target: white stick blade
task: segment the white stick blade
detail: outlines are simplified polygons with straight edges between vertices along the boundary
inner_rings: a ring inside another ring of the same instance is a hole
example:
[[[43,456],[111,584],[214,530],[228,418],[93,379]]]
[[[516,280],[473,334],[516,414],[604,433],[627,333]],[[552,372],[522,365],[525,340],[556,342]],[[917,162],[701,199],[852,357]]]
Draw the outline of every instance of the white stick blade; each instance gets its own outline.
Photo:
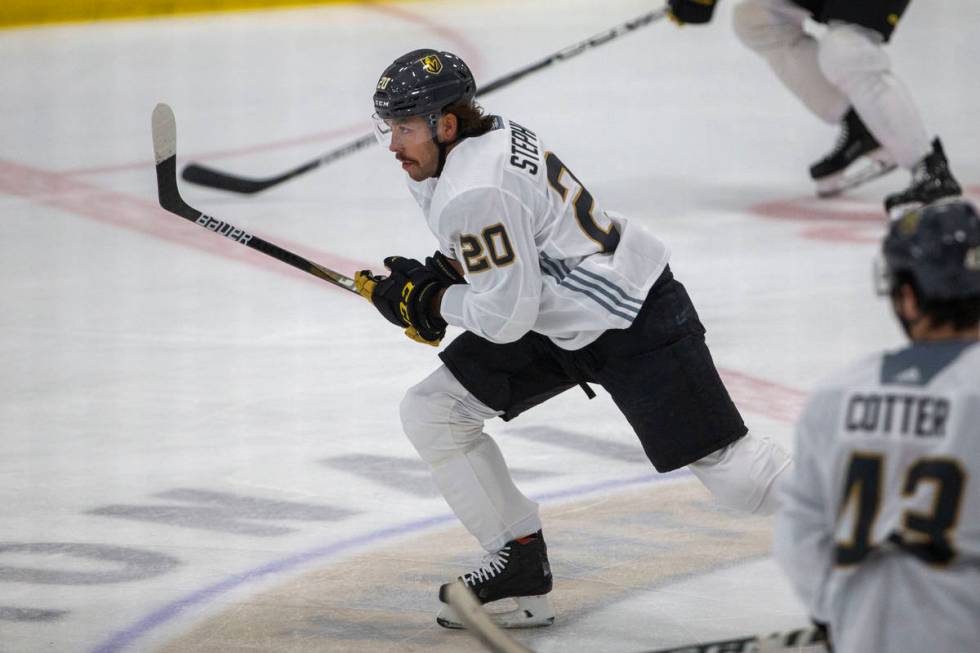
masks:
[[[151,121],[155,160],[157,164],[176,155],[176,125],[174,113],[170,106],[164,103],[159,103],[153,111]]]

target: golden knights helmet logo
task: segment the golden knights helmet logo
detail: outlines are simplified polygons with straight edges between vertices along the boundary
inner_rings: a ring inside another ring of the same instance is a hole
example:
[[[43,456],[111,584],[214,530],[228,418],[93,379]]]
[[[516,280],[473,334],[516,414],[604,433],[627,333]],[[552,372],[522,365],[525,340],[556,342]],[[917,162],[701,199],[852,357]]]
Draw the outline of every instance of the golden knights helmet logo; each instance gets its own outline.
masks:
[[[424,56],[420,61],[424,70],[430,74],[437,75],[443,70],[443,64],[436,54]]]

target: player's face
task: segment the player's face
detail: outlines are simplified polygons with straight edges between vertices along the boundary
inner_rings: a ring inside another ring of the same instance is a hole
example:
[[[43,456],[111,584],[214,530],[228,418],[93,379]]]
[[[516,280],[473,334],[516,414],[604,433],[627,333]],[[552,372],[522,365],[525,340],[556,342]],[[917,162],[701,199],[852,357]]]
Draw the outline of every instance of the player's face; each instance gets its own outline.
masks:
[[[379,140],[391,151],[409,176],[417,182],[435,176],[438,166],[438,149],[432,141],[432,134],[427,120],[420,116],[399,119],[377,120],[375,132]]]

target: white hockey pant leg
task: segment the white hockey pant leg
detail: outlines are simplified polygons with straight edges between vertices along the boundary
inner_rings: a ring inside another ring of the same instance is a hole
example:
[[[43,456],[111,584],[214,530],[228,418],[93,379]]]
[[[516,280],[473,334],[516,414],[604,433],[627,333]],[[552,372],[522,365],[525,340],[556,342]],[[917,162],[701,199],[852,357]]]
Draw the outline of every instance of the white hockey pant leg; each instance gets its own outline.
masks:
[[[434,481],[449,505],[464,526],[488,552],[497,551],[509,541],[541,529],[538,505],[523,495],[514,484],[498,446],[483,430],[484,421],[500,414],[475,398],[462,386],[445,366],[441,367],[408,391],[400,406],[403,429],[423,460],[429,464]]]
[[[772,514],[777,509],[778,497],[776,489],[777,479],[791,467],[791,459],[787,452],[769,438],[757,436],[750,432],[746,436],[690,465],[690,469],[714,496],[721,505],[755,514],[766,515]]]
[[[735,33],[743,44],[763,57],[781,81],[809,110],[825,122],[836,123],[842,119],[849,106],[848,98],[824,75],[818,63],[818,42],[803,30],[803,24],[809,15],[807,11],[787,0],[744,0],[734,8],[733,24]]]
[[[890,60],[884,49],[883,39],[877,32],[850,23],[832,23],[820,42],[818,61],[823,74],[845,94],[870,131],[901,166],[910,169],[931,151],[931,144],[922,119],[907,86],[892,73]]]

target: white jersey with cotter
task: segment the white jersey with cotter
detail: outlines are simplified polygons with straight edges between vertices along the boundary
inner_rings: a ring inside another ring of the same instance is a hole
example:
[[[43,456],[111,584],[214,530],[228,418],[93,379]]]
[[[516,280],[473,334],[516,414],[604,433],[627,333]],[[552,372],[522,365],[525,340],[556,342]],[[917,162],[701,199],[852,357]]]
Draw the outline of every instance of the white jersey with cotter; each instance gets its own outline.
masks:
[[[447,288],[440,309],[445,320],[498,344],[515,341],[531,330],[542,334],[564,349],[574,350],[588,345],[606,330],[627,328],[636,317],[652,285],[668,265],[668,248],[648,231],[618,215],[607,213],[577,178],[554,153],[546,151],[535,133],[512,121],[495,117],[495,128],[485,134],[460,141],[449,151],[441,177],[408,183],[444,253],[461,261],[468,284]]]
[[[980,344],[972,341],[918,342],[902,350],[869,357],[823,384],[813,395],[797,426],[794,476],[784,485],[783,502],[775,527],[775,553],[814,616],[830,622],[836,650],[845,653],[884,651],[891,653],[959,653],[980,648],[980,356]]]

